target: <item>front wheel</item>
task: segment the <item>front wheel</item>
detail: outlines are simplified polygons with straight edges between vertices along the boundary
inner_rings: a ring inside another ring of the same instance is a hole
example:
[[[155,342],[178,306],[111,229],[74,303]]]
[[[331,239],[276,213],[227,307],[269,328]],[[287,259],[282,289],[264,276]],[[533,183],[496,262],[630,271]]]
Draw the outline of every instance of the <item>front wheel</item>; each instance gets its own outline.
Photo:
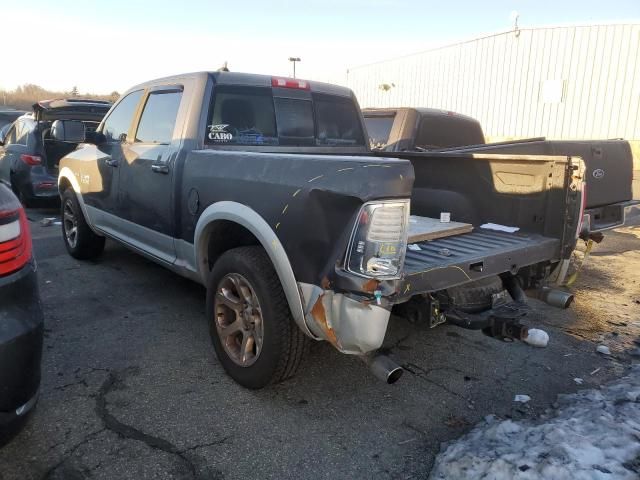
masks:
[[[238,383],[248,388],[257,389],[282,381],[294,375],[301,363],[310,341],[294,322],[283,290],[276,272],[266,252],[261,247],[250,246],[233,249],[224,253],[215,264],[207,282],[207,313],[211,339],[218,358],[226,372]]]
[[[74,191],[69,188],[63,192],[61,204],[62,230],[65,245],[67,250],[72,257],[83,260],[95,258],[101,254],[104,248],[105,242],[105,238],[97,235],[93,232],[86,221],[78,200]]]

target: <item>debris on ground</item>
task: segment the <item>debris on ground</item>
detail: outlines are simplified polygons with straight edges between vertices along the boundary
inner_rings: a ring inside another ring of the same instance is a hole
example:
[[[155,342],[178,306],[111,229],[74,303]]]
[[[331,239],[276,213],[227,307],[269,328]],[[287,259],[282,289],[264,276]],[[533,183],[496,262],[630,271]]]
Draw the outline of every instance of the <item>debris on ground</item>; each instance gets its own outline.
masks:
[[[585,381],[581,378],[577,377],[573,379],[576,384],[580,385]]]
[[[563,479],[594,478],[637,479],[640,472],[640,365],[634,365],[629,375],[596,389],[583,390],[575,394],[558,396],[558,409],[549,411],[538,420],[501,421],[490,415],[467,435],[451,443],[437,457],[429,479],[434,480],[456,478],[490,478],[494,480],[511,479]]]
[[[548,343],[549,339],[549,335],[544,330],[538,329],[528,329],[527,337],[523,340],[527,343],[533,346],[540,347],[546,347]]]
[[[599,345],[596,349],[597,352],[602,354],[605,355],[611,355],[611,351],[610,350],[607,346],[603,345]]]
[[[57,218],[58,217],[45,217],[47,218],[43,218],[40,222],[41,226],[47,227],[56,224],[60,224],[60,223]]]
[[[514,401],[516,402],[525,403],[529,402],[531,399],[531,397],[527,395],[526,395],[518,394],[520,395],[515,395]]]

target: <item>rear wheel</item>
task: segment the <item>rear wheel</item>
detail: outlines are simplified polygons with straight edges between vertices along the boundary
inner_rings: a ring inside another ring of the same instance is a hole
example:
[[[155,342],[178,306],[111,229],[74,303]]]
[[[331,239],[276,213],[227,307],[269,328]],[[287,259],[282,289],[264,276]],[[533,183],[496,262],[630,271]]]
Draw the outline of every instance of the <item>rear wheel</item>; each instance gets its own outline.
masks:
[[[62,228],[64,242],[67,250],[72,257],[83,260],[88,259],[92,259],[100,255],[104,249],[105,241],[104,237],[96,235],[91,229],[87,223],[74,191],[70,188],[65,190],[62,196],[61,206]]]
[[[301,363],[309,343],[308,339],[295,324],[279,279],[267,254],[260,246],[239,247],[224,253],[215,264],[207,283],[207,313],[211,339],[218,358],[227,373],[238,383],[248,388],[256,389],[282,381],[294,375]]]

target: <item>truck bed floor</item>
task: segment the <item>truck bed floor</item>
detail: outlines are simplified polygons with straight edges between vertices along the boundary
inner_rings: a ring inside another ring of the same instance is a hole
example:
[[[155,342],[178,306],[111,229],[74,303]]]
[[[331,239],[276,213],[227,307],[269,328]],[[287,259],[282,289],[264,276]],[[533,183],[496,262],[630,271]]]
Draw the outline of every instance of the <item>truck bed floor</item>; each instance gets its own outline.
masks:
[[[561,241],[537,234],[530,234],[521,232],[509,233],[477,229],[470,233],[417,243],[421,250],[408,249],[405,260],[405,280],[400,291],[402,297],[449,288],[473,280],[513,270],[549,259],[558,259]]]

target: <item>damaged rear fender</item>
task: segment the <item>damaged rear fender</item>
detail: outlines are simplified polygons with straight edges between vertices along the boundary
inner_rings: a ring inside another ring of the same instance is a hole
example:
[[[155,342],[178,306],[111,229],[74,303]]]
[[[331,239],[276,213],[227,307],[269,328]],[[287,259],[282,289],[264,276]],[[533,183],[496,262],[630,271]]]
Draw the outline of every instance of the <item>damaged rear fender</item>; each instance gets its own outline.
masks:
[[[347,294],[339,293],[309,283],[298,283],[303,300],[306,324],[315,336],[329,342],[342,353],[361,355],[378,349],[382,344],[385,336],[390,315],[390,311],[375,304],[358,300]]]
[[[215,221],[224,220],[234,222],[244,227],[252,233],[258,240],[267,253],[276,271],[289,305],[294,320],[301,330],[311,338],[318,339],[306,325],[301,295],[288,257],[280,241],[268,223],[256,212],[248,206],[233,201],[221,201],[210,205],[204,210],[197,223],[194,236],[195,256],[195,265],[202,284],[206,284],[206,279],[209,272],[208,261],[208,248],[210,228]]]

